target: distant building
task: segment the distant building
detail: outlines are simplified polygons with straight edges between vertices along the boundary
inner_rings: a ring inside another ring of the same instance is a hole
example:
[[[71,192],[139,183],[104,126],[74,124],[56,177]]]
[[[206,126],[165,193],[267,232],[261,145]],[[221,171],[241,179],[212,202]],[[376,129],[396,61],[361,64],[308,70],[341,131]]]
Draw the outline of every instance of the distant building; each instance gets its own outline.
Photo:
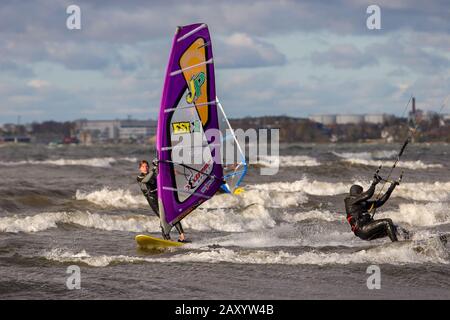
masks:
[[[5,137],[0,137],[0,143],[8,142],[21,143],[29,143],[31,142],[31,138],[26,136],[7,136]]]
[[[136,120],[128,119],[126,120],[80,120],[76,121],[77,138],[84,144],[88,144],[100,142],[113,141],[117,141],[140,140],[147,139],[156,134],[156,121],[152,120]]]
[[[117,140],[119,137],[119,132],[120,120],[76,120],[76,129],[78,132],[78,138],[84,143],[84,137],[89,136],[92,141],[100,141]]]
[[[324,125],[332,125],[336,124],[336,115],[331,115],[324,114],[326,115],[313,115],[309,117],[309,121],[310,120],[314,122],[320,123]]]
[[[119,134],[119,140],[135,140],[148,139],[156,134],[156,128],[157,122],[150,120],[133,120],[130,119],[126,120],[120,121]]]
[[[446,121],[450,121],[450,114],[443,114],[442,117],[443,120]]]
[[[336,118],[336,123],[339,124],[362,124],[364,121],[364,115],[349,114],[345,114],[343,115],[337,115]]]
[[[15,132],[15,131],[17,127],[17,125],[15,124],[10,123],[6,123],[5,125],[4,123],[2,129],[7,132]]]
[[[331,125],[338,124],[342,125],[349,124],[360,124],[364,123],[377,124],[383,124],[387,121],[394,118],[394,115],[384,114],[368,114],[364,115],[354,114],[340,114],[336,115],[330,114],[320,114],[318,115],[313,115],[309,116],[309,120],[315,122],[320,123],[324,125]]]
[[[392,115],[384,114],[366,114],[368,115],[364,115],[364,121],[365,123],[378,124],[383,124],[387,122],[389,120],[393,118],[393,116]]]

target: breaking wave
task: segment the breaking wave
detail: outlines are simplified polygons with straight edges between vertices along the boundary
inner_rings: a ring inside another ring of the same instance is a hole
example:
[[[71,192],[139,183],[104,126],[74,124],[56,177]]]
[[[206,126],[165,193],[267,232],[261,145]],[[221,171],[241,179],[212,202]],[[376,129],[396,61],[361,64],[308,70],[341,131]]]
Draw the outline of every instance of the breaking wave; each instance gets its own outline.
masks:
[[[216,231],[237,233],[242,232],[266,231],[276,228],[283,224],[293,224],[311,221],[334,222],[346,223],[344,214],[327,210],[313,210],[290,212],[270,210],[258,204],[240,208],[219,208],[211,209],[199,207],[182,221],[185,228],[197,231]],[[143,232],[160,233],[159,220],[150,210],[148,215],[110,215],[76,211],[78,212],[66,212],[42,213],[32,216],[21,217],[17,216],[5,217],[0,218],[0,232],[7,232],[16,233],[20,232],[33,233],[55,228],[61,223],[72,224],[87,228],[110,231]],[[450,223],[450,211],[444,203],[415,204],[400,204],[399,210],[383,211],[378,213],[378,218],[391,218],[397,223],[405,223],[411,226],[420,227],[432,226]],[[304,239],[312,238],[309,233]],[[307,224],[301,228],[310,228]]]
[[[328,247],[332,246],[349,247],[354,247],[369,246],[368,242],[363,243],[350,232],[340,232],[332,229],[334,226],[309,225],[299,228],[292,224],[284,222],[274,228],[227,235],[197,241],[194,243],[190,244],[190,248],[201,249],[208,246],[234,247],[251,248],[293,247]]]
[[[443,182],[425,183],[422,182],[418,183],[403,183],[398,187],[397,187],[393,196],[396,196],[408,199],[419,201],[426,201],[437,202],[450,201],[450,182]]]
[[[259,230],[269,228],[273,228],[276,224],[276,222],[267,209],[259,205],[253,205],[238,211],[228,209],[206,210],[199,208],[183,220],[183,225],[187,228],[200,231],[209,231],[242,232],[254,230]]]
[[[366,152],[356,152],[358,153],[350,152],[342,152],[344,153],[333,152],[331,153],[341,158],[350,159],[356,158],[357,159],[373,160],[382,159],[390,159],[395,158],[398,153],[398,151],[392,150],[378,150],[380,151]]]
[[[399,204],[399,211],[392,211],[380,212],[379,217],[390,218],[397,222],[402,222],[414,226],[433,226],[450,223],[450,209],[447,203],[429,203],[425,204],[415,203]]]
[[[283,208],[297,206],[308,201],[307,196],[303,193],[292,194],[288,195],[273,191],[255,190],[248,190],[238,196],[229,194],[218,194],[208,201],[204,203],[201,207],[210,209],[221,208],[241,208],[256,204],[261,205],[267,208]],[[122,209],[131,208],[145,208],[149,206],[142,194],[132,194],[129,190],[119,189],[113,189],[105,187],[99,190],[88,192],[77,190],[75,196],[76,200],[84,200],[95,204],[103,208],[109,207]]]
[[[327,222],[338,221],[344,221],[343,216],[327,211],[320,211],[316,210],[294,213],[271,211],[257,204],[237,209],[226,208],[212,209],[198,208],[183,220],[183,226],[188,229],[199,231],[218,231],[234,233],[272,229],[280,223],[293,223],[311,220],[319,220]],[[160,233],[159,220],[150,210],[148,215],[110,215],[76,211],[78,212],[66,212],[42,213],[32,216],[21,217],[15,216],[0,218],[0,232],[19,233],[17,232],[33,233],[55,228],[62,223],[78,225],[87,228],[110,231],[145,232]]]
[[[302,192],[298,193],[284,194],[277,191],[279,190],[267,190],[249,189],[239,195],[223,194],[215,195],[213,198],[201,205],[201,208],[206,208],[210,209],[219,208],[241,208],[253,205],[260,205],[266,208],[282,208],[295,207],[308,201],[308,197]]]
[[[260,157],[256,164],[266,167],[276,168],[277,167],[305,167],[320,166],[321,164],[317,159],[307,156],[268,156],[266,157]]]
[[[303,179],[291,182],[275,182],[271,183],[250,185],[245,187],[246,191],[239,195],[221,194],[216,195],[211,199],[200,206],[200,208],[209,209],[221,209],[244,208],[251,205],[259,205],[265,208],[284,208],[295,207],[308,202],[308,195],[317,196],[333,196],[347,193],[352,184],[359,184],[363,186],[368,186],[370,181],[364,182],[356,180],[350,183],[334,182],[325,182],[303,178]],[[135,209],[148,207],[146,200],[141,194],[133,194],[130,190],[124,189],[112,189],[107,186],[99,190],[88,192],[77,190],[75,196],[76,200],[83,200],[88,201],[103,208],[113,208],[124,209],[131,208]],[[443,182],[425,183],[422,182],[418,183],[402,183],[391,196],[418,201],[437,202],[450,201],[450,182]]]
[[[159,232],[159,221],[156,217],[149,217],[142,215],[133,215],[121,216],[100,214],[85,212],[56,212],[54,213],[43,213],[32,216],[21,217],[15,216],[0,218],[0,232],[7,232],[16,233],[21,232],[32,233],[42,231],[53,228],[57,228],[57,223],[62,223],[73,224],[85,227],[110,231],[155,232]]]
[[[133,195],[129,190],[117,189],[112,189],[108,187],[105,187],[100,190],[90,192],[86,192],[77,190],[75,196],[76,200],[83,200],[88,201],[97,205],[103,208],[107,208],[107,207],[123,209],[130,208],[140,208],[144,206],[149,206],[143,195]]]
[[[442,168],[444,167],[440,164],[426,164],[423,162],[419,160],[415,161],[401,161],[397,164],[397,168],[398,167],[415,170],[423,169],[438,168]],[[374,160],[354,159],[345,159],[342,161],[348,162],[352,164],[357,164],[376,167],[382,164],[389,167],[394,165],[394,161],[383,161],[382,163],[379,161]]]
[[[259,264],[264,265],[268,264],[291,265],[327,265],[370,264],[391,264],[395,265],[431,263],[448,264],[448,254],[444,246],[439,241],[428,241],[424,242],[413,242],[390,244],[370,249],[366,249],[350,253],[326,253],[314,250],[296,254],[281,250],[277,251],[255,250],[243,250],[237,251],[227,248],[209,249],[198,252],[191,252],[181,249],[179,254],[168,257],[154,257],[115,255],[110,256],[106,255],[92,256],[84,250],[79,253],[75,253],[61,249],[54,249],[43,254],[44,258],[53,261],[64,263],[83,263],[93,267],[105,267],[112,264],[129,263],[208,263]],[[184,246],[187,250],[189,245]]]
[[[66,159],[44,160],[40,161],[34,160],[27,160],[12,162],[0,162],[0,165],[6,166],[31,165],[43,165],[66,166],[79,166],[102,167],[111,167],[115,163],[119,161],[137,162],[137,158],[131,158],[127,157],[121,158],[116,158],[107,157],[103,158],[99,158],[79,159]]]
[[[303,178],[303,179],[292,182],[278,182],[263,184],[250,185],[249,189],[261,190],[266,191],[289,192],[303,192],[307,194],[321,196],[329,196],[347,193],[351,185],[340,182],[336,183],[328,182],[317,181],[315,180],[311,181],[307,178]]]
[[[334,182],[336,183],[313,180],[304,177],[303,179],[291,182],[276,182],[264,184],[249,185],[248,190],[258,190],[267,191],[275,193],[281,193],[285,197],[286,193],[295,192],[301,192],[308,195],[321,196],[333,196],[347,193],[352,184],[359,184],[365,187],[369,186],[370,181],[365,182],[356,180],[350,183]],[[439,182],[429,183],[420,182],[416,183],[401,183],[396,189],[392,196],[418,201],[441,202],[450,200],[450,182]]]
[[[367,152],[357,153],[341,153],[333,152],[333,154],[343,159],[341,160],[352,164],[356,164],[376,167],[380,165],[388,166],[392,166],[394,163],[394,161],[385,161],[387,160],[379,161],[385,159],[390,159],[395,156],[396,156],[397,152],[393,151],[375,151],[371,153]],[[442,164],[426,164],[419,160],[415,161],[401,161],[396,165],[399,167],[415,170],[421,169],[436,168],[443,168]]]

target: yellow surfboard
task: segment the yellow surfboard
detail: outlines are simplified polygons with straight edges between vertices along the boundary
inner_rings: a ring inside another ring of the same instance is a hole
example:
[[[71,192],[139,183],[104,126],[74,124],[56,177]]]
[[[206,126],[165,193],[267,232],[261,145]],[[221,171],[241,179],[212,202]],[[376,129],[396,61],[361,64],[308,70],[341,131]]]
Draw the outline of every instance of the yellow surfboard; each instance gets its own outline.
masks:
[[[172,247],[178,247],[183,245],[184,243],[168,240],[166,240],[154,237],[147,235],[136,235],[135,239],[140,248],[145,249],[162,249]]]

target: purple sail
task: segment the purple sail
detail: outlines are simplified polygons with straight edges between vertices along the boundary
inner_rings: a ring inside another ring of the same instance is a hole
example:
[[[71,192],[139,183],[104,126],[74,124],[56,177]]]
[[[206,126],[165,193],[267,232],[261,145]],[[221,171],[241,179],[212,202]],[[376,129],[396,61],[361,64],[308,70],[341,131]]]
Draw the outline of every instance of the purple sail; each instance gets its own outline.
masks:
[[[170,230],[171,226],[183,218],[199,205],[213,196],[221,186],[223,179],[223,169],[221,164],[214,161],[213,155],[218,151],[213,147],[215,138],[208,138],[205,132],[210,129],[219,129],[215,84],[213,56],[210,35],[206,24],[194,24],[177,28],[173,42],[166,73],[158,120],[157,137],[157,152],[159,161],[158,188],[159,206],[162,224],[166,232]],[[193,158],[202,153],[201,159]],[[198,141],[194,145],[191,141]]]

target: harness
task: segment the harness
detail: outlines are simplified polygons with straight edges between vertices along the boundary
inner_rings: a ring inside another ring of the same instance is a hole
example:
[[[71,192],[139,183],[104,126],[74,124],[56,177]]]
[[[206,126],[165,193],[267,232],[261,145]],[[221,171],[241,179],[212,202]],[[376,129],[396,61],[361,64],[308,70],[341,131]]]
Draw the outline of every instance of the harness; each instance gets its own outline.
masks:
[[[354,221],[355,219],[349,214],[347,214],[347,220],[351,227],[352,232],[356,232],[358,230],[358,226],[357,225]]]

